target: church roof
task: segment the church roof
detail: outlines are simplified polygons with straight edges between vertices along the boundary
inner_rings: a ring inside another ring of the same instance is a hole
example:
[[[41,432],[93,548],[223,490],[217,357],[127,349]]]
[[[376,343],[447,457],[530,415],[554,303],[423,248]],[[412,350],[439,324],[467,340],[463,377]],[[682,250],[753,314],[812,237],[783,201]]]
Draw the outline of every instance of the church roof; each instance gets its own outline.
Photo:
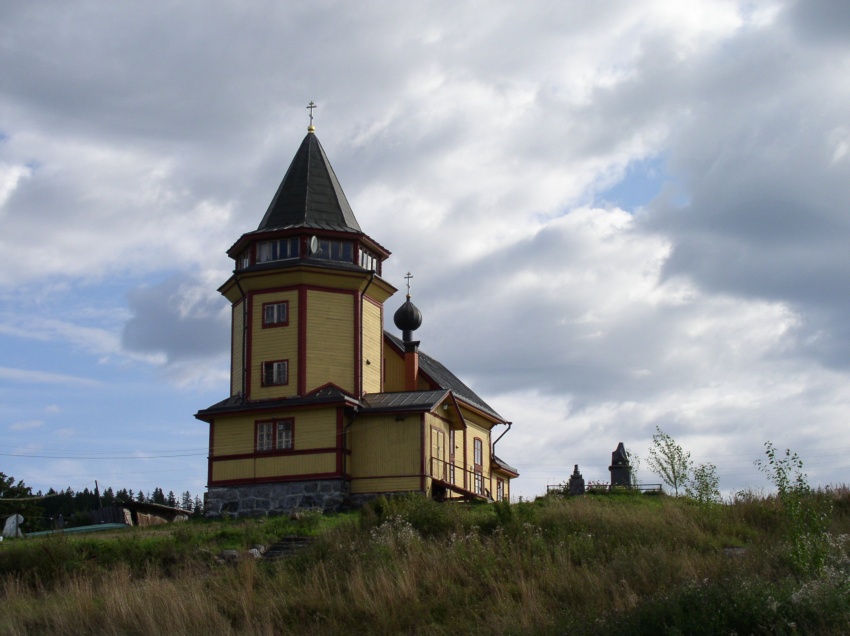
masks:
[[[450,371],[444,365],[420,350],[419,355],[419,369],[441,388],[451,390],[456,397],[466,402],[472,406],[502,421],[506,421],[469,387]],[[404,352],[404,341],[385,330],[384,335],[400,350]]]
[[[309,132],[298,149],[257,230],[264,231],[301,227],[347,232],[363,233],[348,202],[331,165],[315,133]]]
[[[300,406],[310,406],[343,403],[354,406],[360,403],[352,397],[335,386],[329,385],[320,388],[305,396],[292,398],[282,398],[258,401],[246,401],[241,394],[233,395],[205,409],[200,410],[194,415],[197,419],[208,421],[215,415],[240,412],[248,410],[270,410]]]
[[[492,456],[492,460],[497,466],[503,470],[514,474],[518,476],[519,474],[517,469],[511,466],[501,459],[494,454]]]
[[[430,410],[444,399],[448,393],[444,388],[439,390],[380,393],[365,394],[362,400],[366,406],[366,411],[378,411],[382,410],[397,411],[409,410],[413,411]]]

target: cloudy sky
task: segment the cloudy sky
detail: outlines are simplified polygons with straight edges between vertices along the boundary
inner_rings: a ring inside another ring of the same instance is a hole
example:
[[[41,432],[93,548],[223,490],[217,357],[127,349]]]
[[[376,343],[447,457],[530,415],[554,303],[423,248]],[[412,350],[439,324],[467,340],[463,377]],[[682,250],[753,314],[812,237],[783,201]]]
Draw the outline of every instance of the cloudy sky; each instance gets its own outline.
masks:
[[[716,463],[723,491],[767,486],[754,464],[767,440],[800,453],[812,483],[850,482],[850,5],[842,0],[669,0],[577,2],[381,2],[229,3],[200,0],[174,3],[4,2],[0,8],[0,422],[0,470],[38,488],[112,486],[203,493],[208,430],[192,414],[228,395],[228,305],[215,291],[233,268],[224,251],[243,233],[256,228],[307,128],[307,102],[316,101],[316,129],[364,231],[392,251],[384,277],[401,289],[405,271],[414,273],[413,299],[423,312],[422,349],[452,369],[514,425],[496,452],[522,472],[513,495],[533,496],[567,477],[577,462],[588,480],[607,480],[611,454],[619,441],[644,458],[657,425],[701,460]],[[399,293],[386,304],[390,315],[403,300]],[[656,482],[643,463],[641,479]]]

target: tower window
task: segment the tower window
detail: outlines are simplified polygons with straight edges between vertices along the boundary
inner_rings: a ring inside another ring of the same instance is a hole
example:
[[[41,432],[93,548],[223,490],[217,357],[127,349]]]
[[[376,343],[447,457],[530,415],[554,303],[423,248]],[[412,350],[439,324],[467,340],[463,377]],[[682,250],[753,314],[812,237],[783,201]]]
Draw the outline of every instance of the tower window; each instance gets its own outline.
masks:
[[[378,259],[370,252],[361,248],[360,253],[360,266],[365,269],[378,272]]]
[[[249,267],[250,263],[250,250],[246,248],[237,258],[236,264],[238,271]]]
[[[285,302],[269,303],[263,304],[263,327],[275,327],[288,325],[288,302],[284,301]]]
[[[289,450],[293,449],[293,435],[294,423],[292,418],[278,420],[276,419],[269,421],[257,422],[256,426],[257,436],[256,451]]]
[[[482,466],[483,462],[483,446],[481,438],[474,438],[474,466]]]
[[[318,249],[313,255],[316,259],[343,262],[353,262],[353,244],[349,241],[344,241],[328,239],[318,239]]]
[[[269,386],[284,385],[288,384],[288,361],[285,360],[281,361],[262,362],[262,385],[265,387]]]
[[[299,257],[299,241],[297,237],[291,237],[289,238],[259,242],[257,245],[257,262],[260,263],[295,258]]]

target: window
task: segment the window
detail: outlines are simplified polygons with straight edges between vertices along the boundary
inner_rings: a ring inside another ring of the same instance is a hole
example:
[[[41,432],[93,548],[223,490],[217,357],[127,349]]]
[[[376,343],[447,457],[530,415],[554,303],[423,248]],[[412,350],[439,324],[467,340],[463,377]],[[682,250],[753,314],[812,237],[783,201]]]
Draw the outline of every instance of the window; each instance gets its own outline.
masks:
[[[288,384],[288,361],[274,361],[262,363],[262,385],[267,386],[284,385]]]
[[[261,422],[257,422],[257,451],[290,450],[293,448],[293,419],[284,419],[282,420],[274,420]]]
[[[365,269],[377,272],[378,268],[378,259],[371,253],[361,248],[360,253],[360,266]]]
[[[313,255],[316,259],[344,262],[353,262],[353,247],[351,241],[344,241],[328,239],[318,239],[318,249]]]
[[[455,453],[456,447],[455,430],[451,429],[449,433],[449,483],[455,484]]]
[[[257,429],[257,451],[268,451],[272,449],[273,439],[273,424],[270,422],[266,423],[259,423]]]
[[[497,488],[496,501],[504,501],[504,479],[497,479]]]
[[[290,238],[259,242],[257,245],[257,263],[296,258],[299,256],[299,240],[296,236]]]
[[[482,470],[483,460],[483,444],[481,438],[474,438],[474,493],[484,495],[484,487]]]
[[[237,269],[240,270],[247,268],[250,264],[250,250],[246,248],[237,258]]]
[[[288,302],[284,301],[285,302],[269,303],[263,304],[263,327],[271,327],[284,326],[288,325]]]

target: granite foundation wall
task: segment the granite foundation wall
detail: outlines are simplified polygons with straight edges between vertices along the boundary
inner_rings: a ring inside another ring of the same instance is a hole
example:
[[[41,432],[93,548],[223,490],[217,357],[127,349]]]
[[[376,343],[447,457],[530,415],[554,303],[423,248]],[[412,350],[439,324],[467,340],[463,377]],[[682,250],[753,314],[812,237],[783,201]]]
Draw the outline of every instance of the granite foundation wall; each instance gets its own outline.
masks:
[[[338,511],[348,506],[348,484],[343,480],[311,480],[283,483],[218,487],[210,487],[205,496],[205,516],[213,518],[221,517],[225,513],[237,517],[245,517],[287,514],[299,509],[317,509],[330,512]]]

